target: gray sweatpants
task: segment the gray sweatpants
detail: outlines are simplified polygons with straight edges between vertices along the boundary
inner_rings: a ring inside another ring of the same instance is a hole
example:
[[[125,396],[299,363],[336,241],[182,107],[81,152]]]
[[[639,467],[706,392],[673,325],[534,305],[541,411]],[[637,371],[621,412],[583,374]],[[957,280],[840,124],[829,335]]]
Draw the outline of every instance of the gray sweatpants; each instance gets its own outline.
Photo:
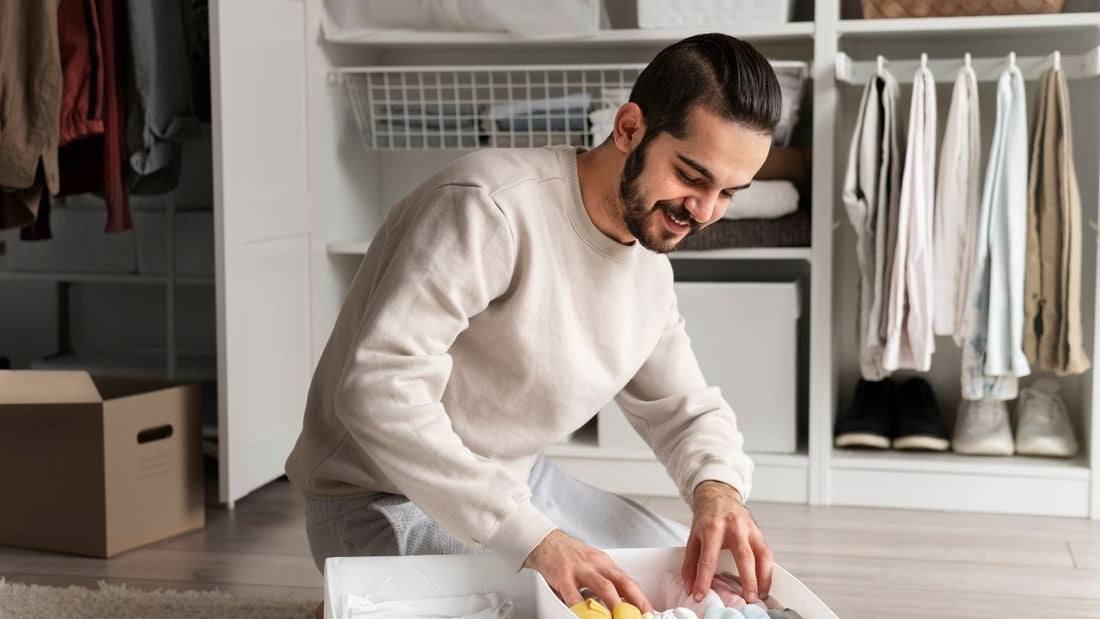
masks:
[[[307,499],[305,507],[308,539],[316,565],[323,572],[324,561],[329,557],[356,556],[380,556],[478,553],[454,538],[403,495],[373,493],[349,498]],[[538,508],[565,533],[597,548],[665,547],[685,545],[690,530],[684,525],[656,515],[634,501],[599,489],[570,477],[541,456],[534,465],[529,480],[533,505]]]

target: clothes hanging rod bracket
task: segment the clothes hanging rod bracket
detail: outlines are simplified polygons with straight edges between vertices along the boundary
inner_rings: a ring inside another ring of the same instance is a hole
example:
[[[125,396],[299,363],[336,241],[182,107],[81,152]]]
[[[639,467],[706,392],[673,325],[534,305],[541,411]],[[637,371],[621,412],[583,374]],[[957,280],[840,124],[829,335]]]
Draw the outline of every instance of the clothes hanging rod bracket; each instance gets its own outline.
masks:
[[[989,57],[972,57],[968,55],[949,58],[927,58],[927,67],[938,81],[951,81],[959,69],[969,63],[979,81],[996,81],[1004,70],[1014,61],[1026,80],[1037,80],[1047,69],[1060,66],[1068,79],[1086,79],[1100,76],[1100,46],[1078,55],[1069,55],[1056,52],[1042,56],[1016,56],[1012,54]],[[837,52],[835,78],[842,83],[862,85],[885,65],[900,83],[911,83],[915,72],[922,66],[921,58],[894,59],[879,57],[873,60],[857,61],[844,52]]]

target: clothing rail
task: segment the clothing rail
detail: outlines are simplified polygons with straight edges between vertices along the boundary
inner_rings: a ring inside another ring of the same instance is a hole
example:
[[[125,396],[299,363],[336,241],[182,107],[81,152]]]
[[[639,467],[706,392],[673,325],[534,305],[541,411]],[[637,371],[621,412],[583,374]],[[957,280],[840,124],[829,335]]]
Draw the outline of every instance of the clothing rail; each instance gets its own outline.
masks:
[[[1100,46],[1078,55],[1064,55],[1057,51],[1044,56],[1016,56],[1015,52],[996,57],[971,57],[969,53],[961,57],[937,59],[928,59],[926,54],[922,54],[920,60],[906,60],[890,61],[880,55],[876,60],[856,61],[844,52],[837,52],[835,78],[842,83],[862,85],[882,66],[887,66],[899,83],[912,83],[914,73],[924,61],[937,79],[945,80],[952,78],[961,67],[968,63],[973,69],[978,81],[994,81],[998,79],[1002,71],[1013,63],[1018,67],[1026,80],[1037,80],[1047,69],[1060,65],[1069,79],[1082,79],[1100,76]]]

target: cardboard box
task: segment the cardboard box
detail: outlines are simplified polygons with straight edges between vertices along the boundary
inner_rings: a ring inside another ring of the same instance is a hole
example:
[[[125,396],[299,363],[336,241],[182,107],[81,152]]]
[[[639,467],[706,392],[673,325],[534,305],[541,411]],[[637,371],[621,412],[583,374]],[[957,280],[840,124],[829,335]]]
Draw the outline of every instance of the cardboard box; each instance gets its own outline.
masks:
[[[374,602],[469,595],[496,591],[512,598],[516,619],[575,619],[574,615],[559,599],[537,572],[527,569],[516,572],[495,555],[447,555],[443,556],[377,557],[351,557],[329,558],[325,564],[325,613],[329,619],[343,618],[347,593],[368,597]],[[658,595],[661,575],[669,571],[680,573],[684,548],[607,549],[610,557],[640,584],[652,600]],[[799,612],[804,619],[836,619],[836,615],[800,581],[778,565],[774,568],[771,598]],[[719,564],[719,570],[736,573],[731,556],[724,551]]]
[[[201,445],[201,394],[199,385],[142,380],[94,378],[82,371],[0,371],[0,544],[101,557],[105,557],[204,526],[204,486]]]

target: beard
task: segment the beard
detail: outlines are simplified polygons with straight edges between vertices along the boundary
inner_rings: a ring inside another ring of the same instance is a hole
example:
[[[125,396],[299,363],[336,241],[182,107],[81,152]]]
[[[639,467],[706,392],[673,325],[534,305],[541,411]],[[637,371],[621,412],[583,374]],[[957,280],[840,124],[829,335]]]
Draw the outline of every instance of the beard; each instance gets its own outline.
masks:
[[[668,253],[674,250],[682,238],[669,230],[661,220],[659,232],[653,233],[647,225],[656,215],[659,219],[661,210],[677,220],[690,222],[690,229],[684,237],[700,229],[701,225],[683,205],[670,201],[658,201],[650,208],[648,197],[641,187],[640,178],[643,172],[648,143],[644,138],[639,146],[627,156],[620,181],[619,190],[619,199],[621,203],[623,220],[628,230],[644,248],[657,253]]]

